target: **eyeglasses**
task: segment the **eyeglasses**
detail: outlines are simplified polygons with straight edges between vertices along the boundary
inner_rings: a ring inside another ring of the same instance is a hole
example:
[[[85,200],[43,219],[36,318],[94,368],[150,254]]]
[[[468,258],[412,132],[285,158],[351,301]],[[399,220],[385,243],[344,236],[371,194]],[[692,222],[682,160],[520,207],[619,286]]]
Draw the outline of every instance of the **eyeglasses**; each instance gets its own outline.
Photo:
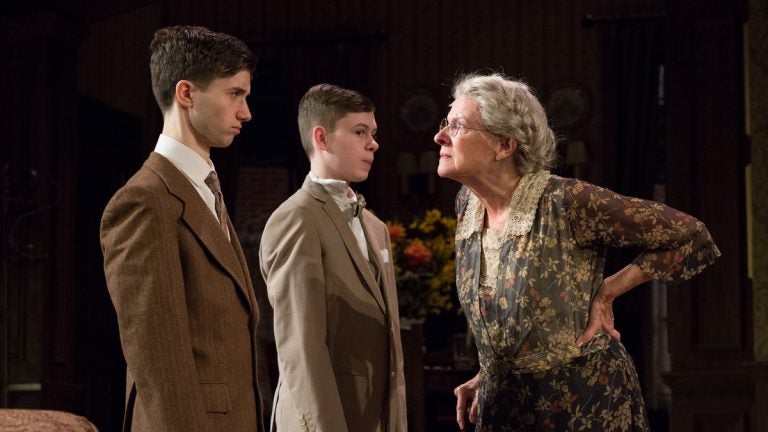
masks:
[[[449,123],[446,117],[440,123],[439,131],[441,131],[447,127],[450,136],[455,137],[458,135],[460,129],[474,130],[493,134],[493,133],[485,129],[480,128],[476,128],[470,127],[456,121]]]

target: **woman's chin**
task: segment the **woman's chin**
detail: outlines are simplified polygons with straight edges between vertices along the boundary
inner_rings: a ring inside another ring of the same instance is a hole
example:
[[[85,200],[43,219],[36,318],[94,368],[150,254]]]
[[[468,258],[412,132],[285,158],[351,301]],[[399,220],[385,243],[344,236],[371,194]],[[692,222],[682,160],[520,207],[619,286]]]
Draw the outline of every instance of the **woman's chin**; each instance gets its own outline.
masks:
[[[440,165],[437,169],[437,175],[442,178],[451,179],[453,179],[453,170],[446,167],[442,167]]]

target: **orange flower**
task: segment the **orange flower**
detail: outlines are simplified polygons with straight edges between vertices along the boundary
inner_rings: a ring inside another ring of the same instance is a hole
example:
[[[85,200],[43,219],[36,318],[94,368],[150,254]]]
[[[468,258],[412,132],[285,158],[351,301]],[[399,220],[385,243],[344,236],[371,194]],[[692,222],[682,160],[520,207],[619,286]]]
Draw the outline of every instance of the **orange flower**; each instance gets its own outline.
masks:
[[[431,261],[433,254],[431,250],[419,239],[414,239],[403,251],[408,260],[408,261],[411,266],[417,266],[425,264]]]
[[[388,230],[390,239],[393,244],[398,243],[401,239],[405,237],[406,232],[403,225],[399,223],[395,223],[388,226]]]
[[[423,215],[415,215],[409,222],[391,221],[386,222],[389,236],[392,244],[392,257],[398,288],[399,309],[401,317],[424,318],[429,315],[455,310],[460,313],[460,309],[451,295],[455,286],[454,237],[456,223],[455,218],[442,216],[438,209],[426,210]]]

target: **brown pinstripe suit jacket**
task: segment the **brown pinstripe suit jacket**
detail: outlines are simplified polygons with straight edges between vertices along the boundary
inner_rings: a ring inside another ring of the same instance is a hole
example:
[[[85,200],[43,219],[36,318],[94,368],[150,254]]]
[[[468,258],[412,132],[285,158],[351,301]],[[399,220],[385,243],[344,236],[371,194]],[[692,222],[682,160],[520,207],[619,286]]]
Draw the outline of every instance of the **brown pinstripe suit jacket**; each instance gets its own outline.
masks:
[[[215,217],[186,177],[167,158],[153,152],[141,168],[113,197],[105,209],[101,224],[101,240],[108,289],[117,314],[122,347],[127,365],[127,397],[124,429],[136,431],[244,431],[263,431],[261,402],[256,383],[256,326],[258,321],[256,301],[245,259],[235,233],[230,224],[231,243],[221,230]]]

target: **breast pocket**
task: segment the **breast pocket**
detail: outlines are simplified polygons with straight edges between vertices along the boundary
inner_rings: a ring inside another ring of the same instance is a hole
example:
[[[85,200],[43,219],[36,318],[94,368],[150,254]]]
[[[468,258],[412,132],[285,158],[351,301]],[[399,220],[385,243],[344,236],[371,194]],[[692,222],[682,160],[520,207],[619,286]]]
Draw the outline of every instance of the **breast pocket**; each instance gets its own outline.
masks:
[[[228,386],[226,383],[200,383],[200,386],[205,409],[207,413],[228,413],[231,409]]]

